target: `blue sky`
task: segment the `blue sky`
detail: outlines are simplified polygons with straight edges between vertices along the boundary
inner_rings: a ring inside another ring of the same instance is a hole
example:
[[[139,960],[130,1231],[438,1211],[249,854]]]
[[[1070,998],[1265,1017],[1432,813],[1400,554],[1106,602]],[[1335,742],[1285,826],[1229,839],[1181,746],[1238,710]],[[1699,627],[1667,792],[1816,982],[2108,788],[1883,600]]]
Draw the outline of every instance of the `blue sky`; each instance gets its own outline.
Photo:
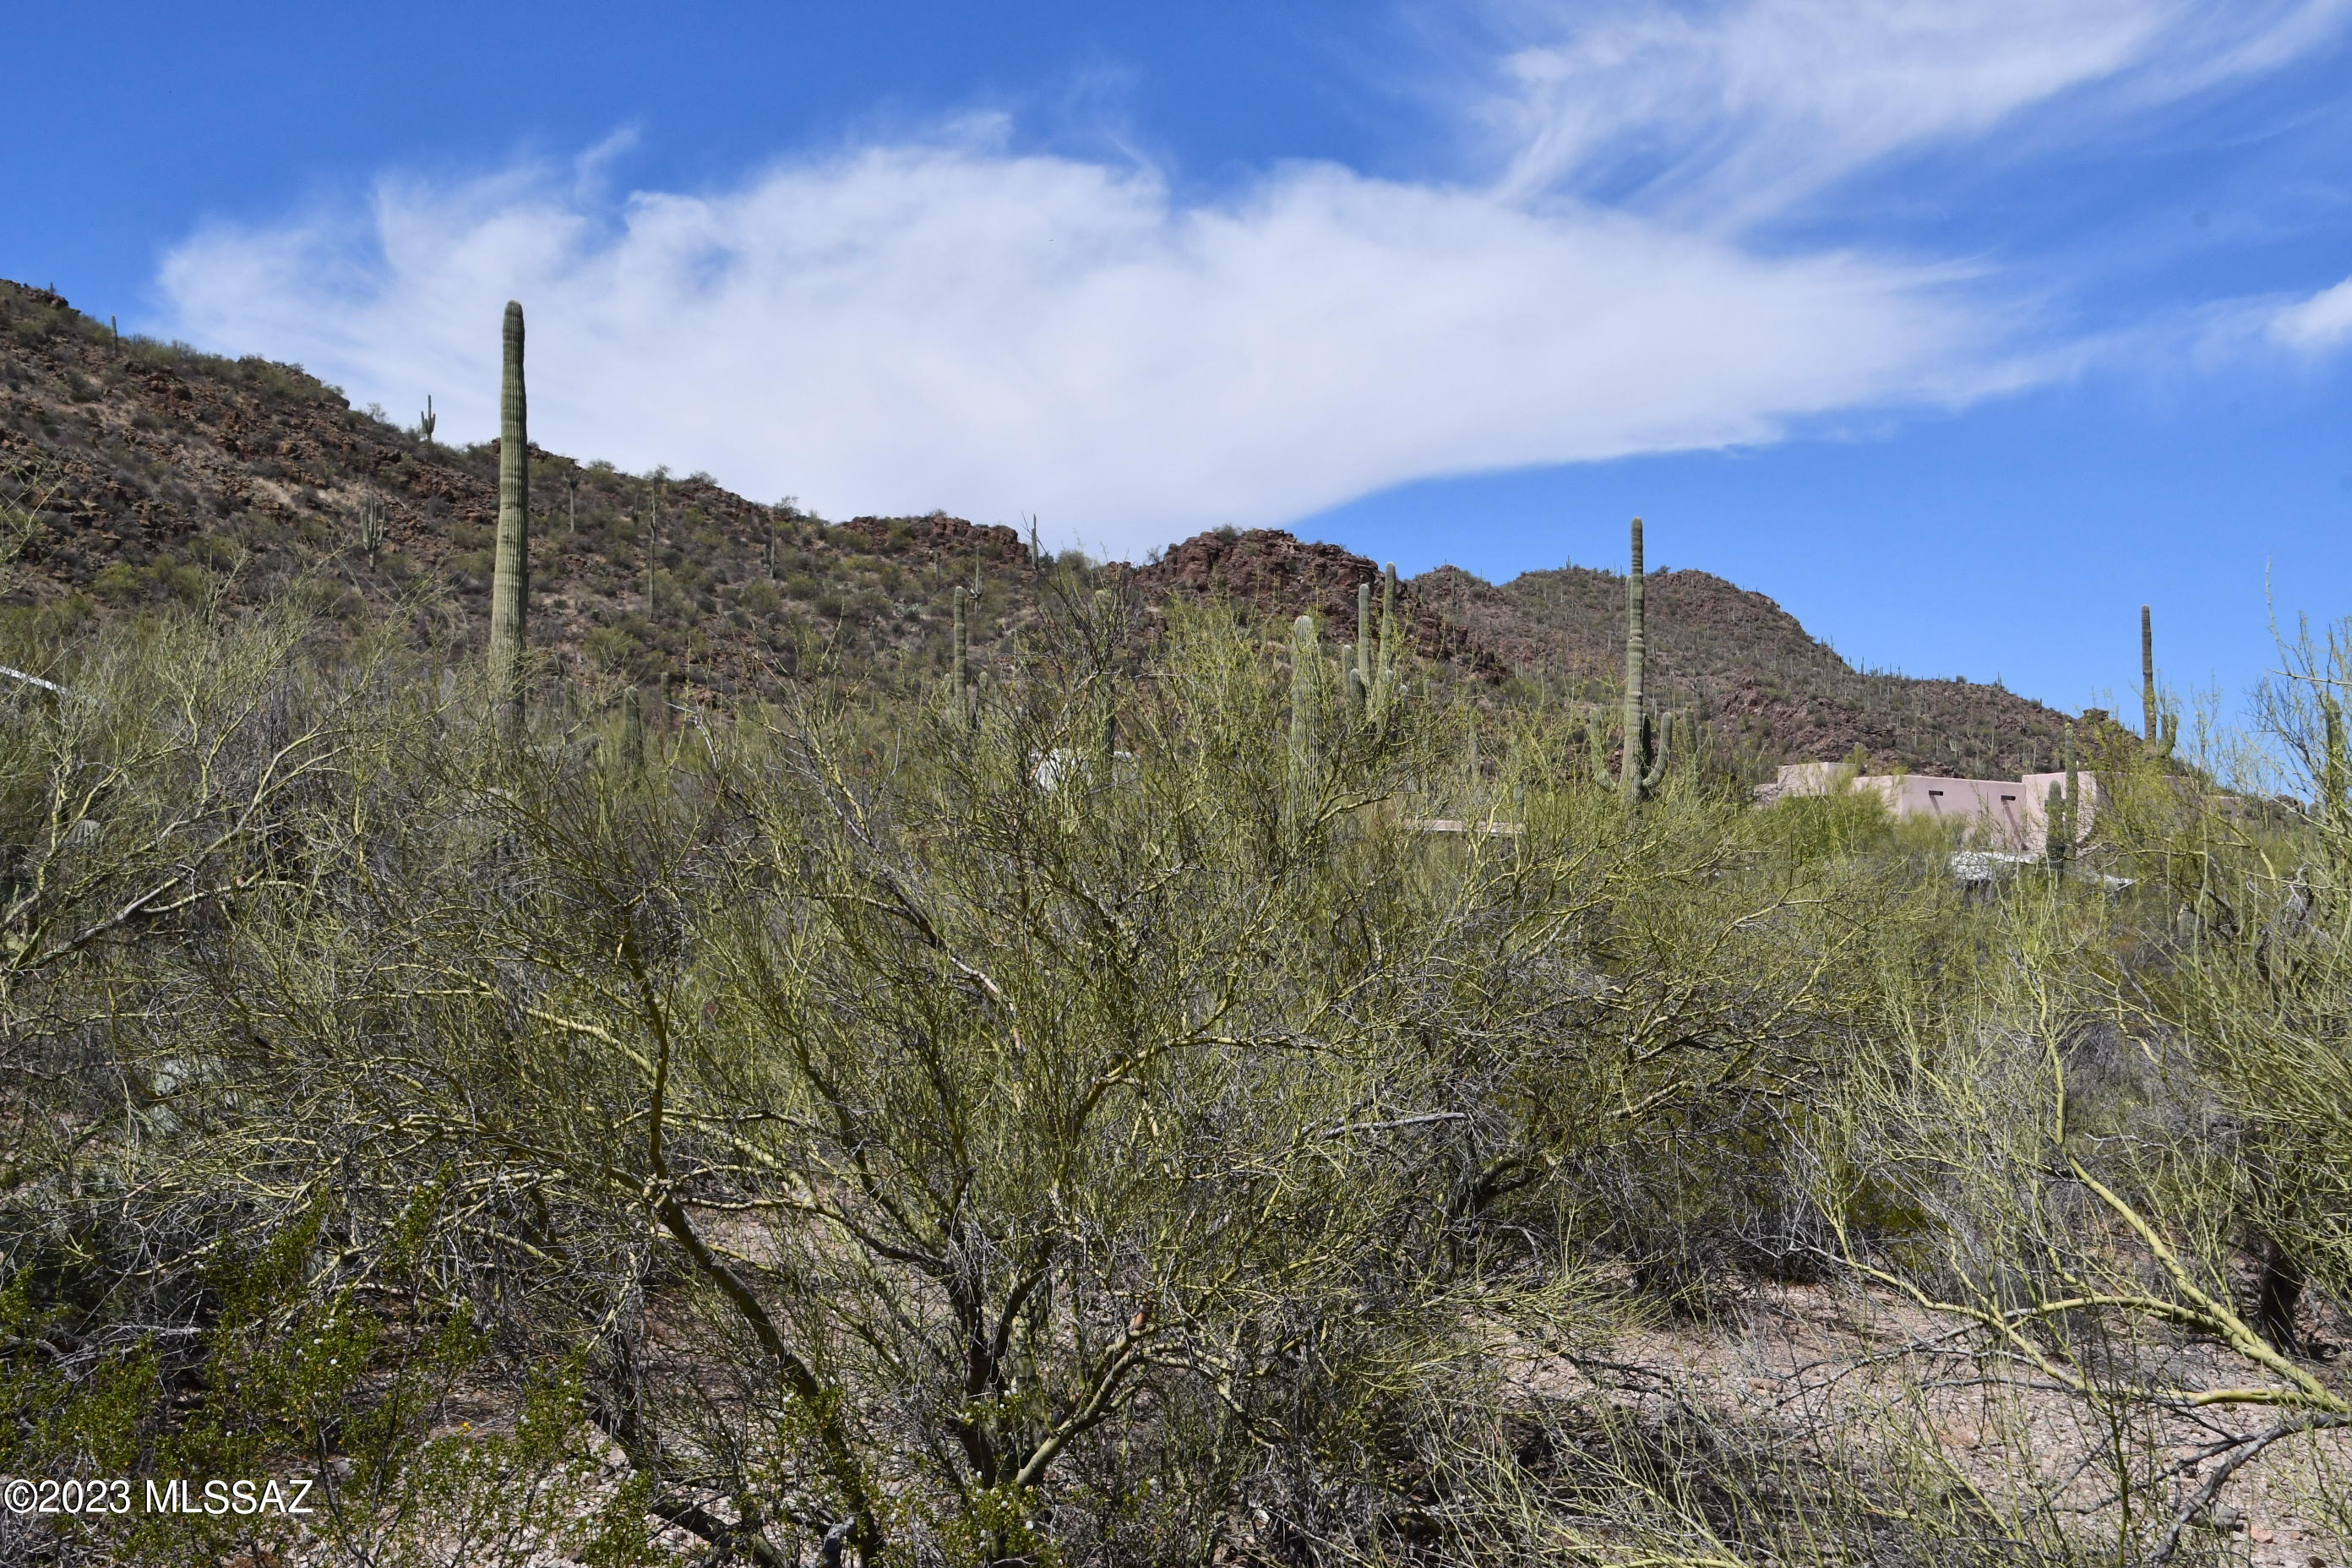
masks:
[[[1654,562],[1705,567],[1775,596],[1858,663],[1992,679],[2072,709],[2136,684],[2136,607],[2152,601],[2171,682],[2237,698],[2270,662],[2269,605],[2332,618],[2352,601],[2352,0],[1464,1],[1454,5],[868,4],[859,5],[16,7],[10,17],[12,118],[35,134],[0,165],[0,270],[156,334],[297,361],[405,418],[429,391],[460,437],[491,420],[498,306],[515,294],[531,310],[534,436],[580,455],[701,469],[762,500],[793,494],[830,515],[939,507],[1133,554],[1221,521],[1292,526],[1419,570],[1449,559],[1491,577],[1561,561],[1616,564],[1628,515],[1648,519]]]

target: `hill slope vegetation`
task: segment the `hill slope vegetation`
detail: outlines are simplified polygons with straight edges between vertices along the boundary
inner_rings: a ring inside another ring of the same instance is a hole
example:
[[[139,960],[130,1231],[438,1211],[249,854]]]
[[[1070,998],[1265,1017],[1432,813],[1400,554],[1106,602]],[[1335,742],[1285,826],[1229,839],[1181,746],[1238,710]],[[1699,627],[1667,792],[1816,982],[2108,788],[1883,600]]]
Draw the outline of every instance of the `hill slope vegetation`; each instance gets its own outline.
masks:
[[[8,601],[74,616],[225,593],[235,602],[268,603],[297,586],[321,613],[348,624],[404,615],[426,642],[465,644],[484,635],[496,500],[497,444],[450,447],[362,410],[298,367],[116,336],[48,291],[0,281],[0,497],[23,513],[5,587]],[[976,589],[974,653],[985,664],[1038,616],[1049,574],[1013,531],[949,517],[822,519],[739,497],[703,476],[637,475],[533,448],[532,637],[555,662],[740,700],[806,674],[904,684],[943,668],[952,585]],[[1867,753],[1876,763],[1927,772],[2011,774],[2047,763],[2056,753],[2064,715],[1999,687],[1857,671],[1769,599],[1701,571],[1654,573],[1650,588],[1653,689],[1711,723],[1718,747],[1757,764]],[[1490,584],[1450,567],[1405,581],[1402,596],[1429,674],[1483,687],[1488,700],[1603,700],[1622,660],[1622,576],[1574,566]],[[1278,617],[1312,608],[1349,626],[1355,585],[1378,571],[1364,556],[1268,530],[1188,539],[1140,570],[1097,572],[1150,614],[1171,598],[1219,593]]]

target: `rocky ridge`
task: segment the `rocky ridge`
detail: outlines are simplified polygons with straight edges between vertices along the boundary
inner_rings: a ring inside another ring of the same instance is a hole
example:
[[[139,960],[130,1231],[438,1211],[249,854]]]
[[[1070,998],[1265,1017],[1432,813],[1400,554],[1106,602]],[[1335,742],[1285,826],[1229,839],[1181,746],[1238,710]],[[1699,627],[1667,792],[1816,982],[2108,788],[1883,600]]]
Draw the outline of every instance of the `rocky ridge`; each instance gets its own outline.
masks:
[[[361,409],[298,367],[116,335],[51,292],[0,281],[0,599],[23,613],[79,616],[175,597],[253,601],[299,592],[331,618],[407,616],[420,639],[463,646],[482,637],[496,505],[497,443],[453,447]],[[1045,574],[1013,530],[947,517],[823,519],[739,497],[704,476],[634,475],[533,447],[533,640],[551,656],[642,680],[667,678],[728,700],[823,670],[860,679],[924,679],[942,667],[953,584],[977,588],[976,652],[992,658],[1044,610]],[[1665,702],[1691,710],[1753,765],[1867,752],[1874,765],[2009,777],[2054,757],[2065,716],[2000,687],[1856,671],[1770,600],[1701,571],[1667,571],[1651,577],[1653,685]],[[1444,566],[1401,584],[1412,643],[1426,669],[1492,703],[1604,701],[1622,658],[1622,576],[1573,566],[1492,584]],[[1179,598],[1222,596],[1279,618],[1312,610],[1351,637],[1356,585],[1379,574],[1370,558],[1277,531],[1219,531],[1187,539],[1140,567],[1089,569],[1149,609]]]

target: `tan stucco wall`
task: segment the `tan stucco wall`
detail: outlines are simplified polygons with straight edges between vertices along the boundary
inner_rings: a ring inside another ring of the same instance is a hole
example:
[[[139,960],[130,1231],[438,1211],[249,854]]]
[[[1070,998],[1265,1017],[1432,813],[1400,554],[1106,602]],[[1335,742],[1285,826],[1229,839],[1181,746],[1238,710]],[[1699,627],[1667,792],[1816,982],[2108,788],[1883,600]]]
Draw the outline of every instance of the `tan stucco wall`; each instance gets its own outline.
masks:
[[[2014,782],[1915,774],[1853,776],[1847,787],[1878,794],[1898,819],[1934,817],[1959,820],[1971,841],[1991,847],[2040,854],[2046,848],[2047,799],[2052,784],[2063,785],[2063,773],[2029,774]],[[1825,795],[1845,776],[1843,765],[1832,762],[1783,764],[1774,783],[1758,791],[1759,802],[1786,795]],[[2079,836],[2088,838],[2100,811],[2101,796],[2095,777],[2086,772],[2076,774],[2081,795]]]

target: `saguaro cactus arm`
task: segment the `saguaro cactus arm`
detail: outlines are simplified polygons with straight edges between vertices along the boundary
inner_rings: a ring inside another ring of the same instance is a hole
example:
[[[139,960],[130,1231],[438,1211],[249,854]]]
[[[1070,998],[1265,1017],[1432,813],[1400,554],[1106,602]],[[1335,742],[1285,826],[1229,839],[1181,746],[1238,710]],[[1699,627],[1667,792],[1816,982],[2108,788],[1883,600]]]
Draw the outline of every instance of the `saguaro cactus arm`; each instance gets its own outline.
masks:
[[[1639,792],[1645,796],[1655,790],[1662,782],[1666,769],[1672,734],[1675,722],[1674,714],[1669,712],[1656,716],[1645,723],[1644,750],[1648,758],[1639,781]]]
[[[524,318],[520,303],[510,300],[506,307],[503,330],[503,373],[500,408],[499,494],[492,590],[489,659],[494,691],[513,722],[521,720],[524,701],[524,651],[528,595],[528,513],[529,458],[524,366]]]

